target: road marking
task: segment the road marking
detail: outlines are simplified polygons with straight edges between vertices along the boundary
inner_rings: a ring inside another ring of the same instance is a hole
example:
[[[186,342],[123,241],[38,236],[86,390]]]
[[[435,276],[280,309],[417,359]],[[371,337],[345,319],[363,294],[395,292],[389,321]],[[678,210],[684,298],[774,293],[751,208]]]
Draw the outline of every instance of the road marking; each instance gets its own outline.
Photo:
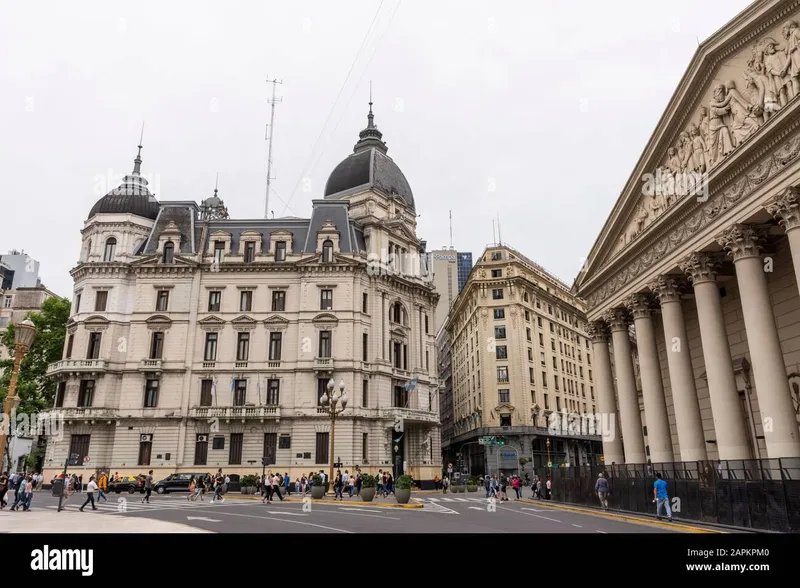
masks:
[[[301,513],[289,511],[288,510],[286,511],[265,511],[269,514],[285,515],[300,516],[308,516],[304,513]]]
[[[300,525],[315,527],[347,534],[353,534],[356,532],[327,526],[293,520],[281,519],[273,517],[268,517],[235,513],[224,512],[217,510],[218,514],[224,516],[234,516],[283,522]]]
[[[219,520],[218,520],[205,517],[198,517],[186,516],[187,520],[196,520],[209,522],[218,523],[223,521]]]
[[[432,502],[438,502],[441,500],[438,498],[429,498],[425,499],[416,499],[420,501],[422,501],[421,502],[426,500]]]
[[[485,509],[481,507],[477,507],[471,506],[472,507],[467,507],[470,509],[482,511],[486,510]]]
[[[373,518],[377,518],[391,520],[402,520],[399,518],[386,516],[373,514],[367,514],[360,512],[342,512],[332,511],[331,514],[340,514],[344,516],[357,516]],[[362,509],[355,508],[349,510],[360,510]],[[369,512],[374,512],[373,510]]]
[[[603,534],[607,534],[607,533],[603,531],[597,530],[596,532]]]
[[[578,528],[582,528],[582,526],[580,525],[574,524],[571,526]]]
[[[451,508],[445,507],[438,503],[434,502],[435,503],[431,503],[423,509],[418,511],[416,509],[407,511],[405,512],[419,512],[423,514],[453,514],[457,515],[461,514]],[[414,500],[421,503],[424,500],[416,498]]]
[[[344,511],[359,512],[376,513],[380,513],[384,511],[376,510],[365,509],[358,507],[340,507],[340,510]]]
[[[523,507],[521,510],[525,510],[535,512],[543,512],[543,511],[539,509],[535,509]]]
[[[535,517],[547,520],[554,522],[561,523],[562,521],[543,516],[542,515],[532,514],[527,512],[523,512],[513,509],[506,507],[495,507],[513,512],[517,512],[524,515],[529,516]]]
[[[453,502],[456,501],[450,498],[442,498],[441,501],[446,502]]]

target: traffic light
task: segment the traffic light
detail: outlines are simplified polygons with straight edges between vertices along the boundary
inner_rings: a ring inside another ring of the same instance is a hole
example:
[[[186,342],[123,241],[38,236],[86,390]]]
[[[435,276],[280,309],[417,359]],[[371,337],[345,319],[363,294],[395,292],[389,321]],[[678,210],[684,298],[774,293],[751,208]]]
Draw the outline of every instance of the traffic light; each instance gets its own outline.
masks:
[[[501,436],[497,437],[497,444],[501,446],[505,446],[507,443],[505,437]]]

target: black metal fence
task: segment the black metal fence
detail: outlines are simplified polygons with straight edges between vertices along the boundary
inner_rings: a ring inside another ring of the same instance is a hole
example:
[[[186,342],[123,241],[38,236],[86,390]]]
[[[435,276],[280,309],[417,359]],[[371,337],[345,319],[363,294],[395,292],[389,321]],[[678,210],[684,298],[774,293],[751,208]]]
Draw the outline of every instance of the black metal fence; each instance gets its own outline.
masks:
[[[552,481],[552,500],[584,506],[599,507],[599,501],[594,490],[600,472],[608,479],[610,489],[609,506],[614,509],[654,515],[653,485],[658,472],[667,483],[670,500],[676,518],[777,532],[800,532],[800,457],[762,460],[683,462],[655,464],[581,466],[566,468],[536,468],[536,473],[543,481],[550,477]]]

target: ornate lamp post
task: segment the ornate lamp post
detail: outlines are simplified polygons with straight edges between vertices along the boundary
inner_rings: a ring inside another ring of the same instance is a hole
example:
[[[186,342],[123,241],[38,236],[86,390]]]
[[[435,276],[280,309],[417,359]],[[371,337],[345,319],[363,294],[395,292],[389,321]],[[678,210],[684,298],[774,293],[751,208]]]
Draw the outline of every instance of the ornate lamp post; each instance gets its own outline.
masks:
[[[548,467],[551,467],[550,447],[550,446],[550,437],[546,438],[546,444],[548,460]]]
[[[342,413],[346,408],[348,400],[348,396],[345,390],[345,384],[341,379],[338,390],[332,377],[327,384],[327,392],[323,394],[320,400],[321,404],[327,411],[331,419],[330,452],[330,462],[329,479],[331,484],[333,484],[334,476],[334,458],[335,429],[336,417]]]
[[[0,425],[0,469],[4,464],[6,444],[11,422],[11,417],[20,399],[15,395],[20,367],[24,357],[30,348],[36,336],[36,328],[32,321],[27,319],[21,323],[15,325],[15,339],[14,362],[7,395],[3,405],[4,420]],[[9,461],[9,470],[11,465]]]

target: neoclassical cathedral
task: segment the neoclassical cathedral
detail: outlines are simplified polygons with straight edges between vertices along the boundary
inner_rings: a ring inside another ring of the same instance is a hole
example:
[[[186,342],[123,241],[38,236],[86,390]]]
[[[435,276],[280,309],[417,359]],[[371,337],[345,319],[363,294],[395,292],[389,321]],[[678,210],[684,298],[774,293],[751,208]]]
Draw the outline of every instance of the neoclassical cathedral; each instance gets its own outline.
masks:
[[[589,333],[593,340],[600,411],[618,415],[623,435],[604,443],[605,462],[628,463],[781,458],[800,458],[800,299],[797,282],[800,265],[800,2],[796,0],[758,0],[700,46],[592,249],[585,269],[575,283],[576,292],[588,302]],[[636,386],[628,336],[634,330],[641,378],[641,397]],[[783,468],[797,468],[798,459],[786,461]]]
[[[217,191],[199,205],[194,200],[156,201],[142,172],[141,146],[131,175],[93,206],[83,227],[80,260],[73,270],[74,298],[63,358],[47,371],[59,382],[53,412],[64,417],[65,435],[48,441],[45,477],[58,472],[70,454],[89,469],[134,474],[153,469],[156,477],[178,472],[260,473],[262,457],[269,457],[275,469],[294,477],[328,468],[331,461],[373,472],[380,468],[430,481],[440,470],[440,441],[433,312],[438,296],[417,262],[425,247],[417,237],[415,202],[408,181],[388,153],[374,120],[371,102],[367,124],[353,150],[329,175],[323,199],[314,200],[311,218],[232,219]],[[334,424],[322,398],[331,379],[346,392],[348,402]]]

